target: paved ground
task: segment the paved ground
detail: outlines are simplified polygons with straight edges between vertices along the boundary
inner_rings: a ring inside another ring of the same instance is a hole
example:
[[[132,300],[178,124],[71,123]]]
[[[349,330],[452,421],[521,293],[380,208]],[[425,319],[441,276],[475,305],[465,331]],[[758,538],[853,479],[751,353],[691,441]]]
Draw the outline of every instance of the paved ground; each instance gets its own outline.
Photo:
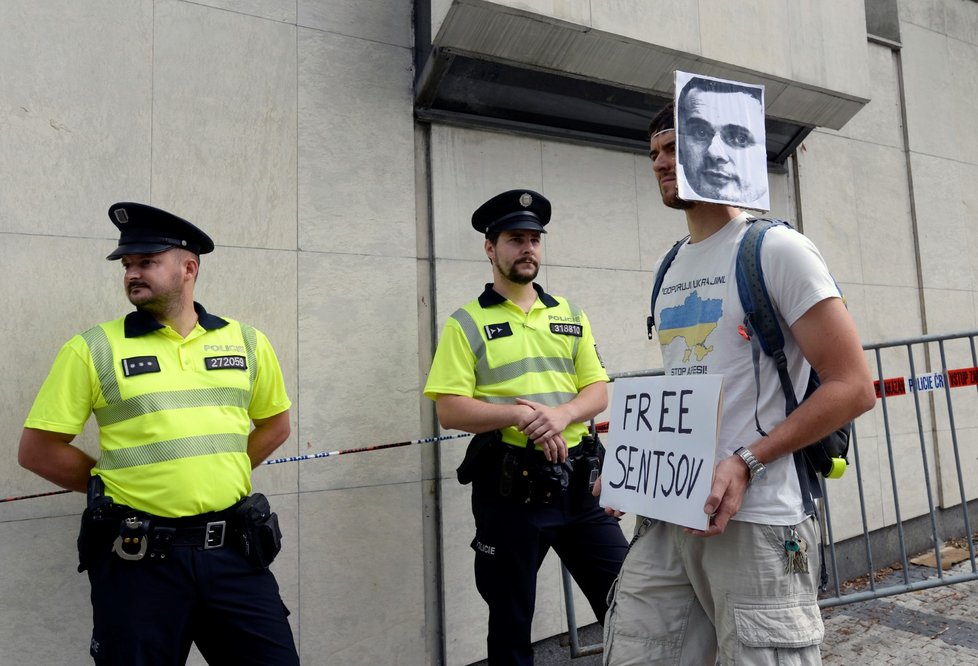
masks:
[[[822,648],[823,663],[827,666],[913,666],[978,665],[978,581],[972,581],[823,609],[826,632]],[[601,666],[600,654],[571,659],[565,636],[535,644],[535,666]],[[582,630],[580,640],[582,646],[597,644],[602,639],[596,624]],[[914,566],[909,573],[911,581],[936,577],[937,570],[927,567]],[[877,588],[904,583],[901,571],[895,571],[878,578]],[[971,573],[970,561],[954,566],[946,575]],[[854,582],[843,592],[848,593],[859,588],[859,582]]]
[[[922,665],[933,666],[978,664],[978,581],[970,581],[868,601],[840,606],[823,611],[826,633],[822,647],[823,663],[830,665],[864,664],[873,666]],[[923,567],[914,567],[916,576],[935,577],[936,570]],[[970,562],[963,562],[947,573],[971,573]],[[890,581],[904,582],[897,571],[889,577]]]

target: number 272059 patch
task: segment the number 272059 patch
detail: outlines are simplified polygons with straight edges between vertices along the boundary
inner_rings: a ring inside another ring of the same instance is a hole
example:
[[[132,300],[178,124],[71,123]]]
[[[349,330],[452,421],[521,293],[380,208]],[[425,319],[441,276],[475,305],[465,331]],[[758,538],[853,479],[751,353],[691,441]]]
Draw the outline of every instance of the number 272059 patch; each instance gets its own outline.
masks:
[[[209,370],[230,369],[247,370],[246,357],[238,355],[230,355],[228,356],[223,356],[207,357],[204,359],[205,363],[205,368]]]

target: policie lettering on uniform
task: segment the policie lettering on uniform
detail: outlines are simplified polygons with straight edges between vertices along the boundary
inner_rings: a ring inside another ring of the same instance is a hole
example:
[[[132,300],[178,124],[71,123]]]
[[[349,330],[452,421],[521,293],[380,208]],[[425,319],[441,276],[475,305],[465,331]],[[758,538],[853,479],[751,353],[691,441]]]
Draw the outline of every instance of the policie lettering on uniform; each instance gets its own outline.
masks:
[[[671,451],[653,450],[649,451],[625,444],[615,447],[611,469],[611,477],[621,479],[609,481],[612,488],[632,490],[640,494],[653,497],[685,496],[690,497],[702,471],[703,459]],[[654,427],[659,433],[674,433],[678,435],[693,435],[693,430],[683,416],[690,413],[684,402],[694,393],[691,389],[677,391],[662,390],[658,421],[654,426],[647,416],[652,406],[652,395],[648,393],[627,394],[625,398],[623,414],[622,430],[638,432],[644,431],[653,432]]]
[[[204,345],[203,352],[237,352],[233,354],[205,357],[204,361],[206,370],[232,369],[247,370],[247,363],[244,355],[246,351],[245,347],[241,345],[226,344],[224,345]]]

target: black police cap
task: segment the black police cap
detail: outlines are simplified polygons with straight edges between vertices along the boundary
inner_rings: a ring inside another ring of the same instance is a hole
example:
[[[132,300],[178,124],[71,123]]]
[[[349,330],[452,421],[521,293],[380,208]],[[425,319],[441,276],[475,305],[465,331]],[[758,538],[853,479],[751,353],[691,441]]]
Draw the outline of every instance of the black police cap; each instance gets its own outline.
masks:
[[[198,255],[209,253],[214,250],[214,244],[210,237],[191,223],[166,211],[145,204],[129,202],[120,202],[112,205],[108,211],[109,218],[121,233],[118,248],[105,258],[114,260],[129,254],[151,254],[168,250],[174,247],[186,249]]]
[[[472,215],[472,225],[477,231],[486,234],[518,229],[545,232],[544,226],[549,222],[551,215],[551,204],[543,195],[528,189],[518,189],[504,192],[493,197],[480,206]]]

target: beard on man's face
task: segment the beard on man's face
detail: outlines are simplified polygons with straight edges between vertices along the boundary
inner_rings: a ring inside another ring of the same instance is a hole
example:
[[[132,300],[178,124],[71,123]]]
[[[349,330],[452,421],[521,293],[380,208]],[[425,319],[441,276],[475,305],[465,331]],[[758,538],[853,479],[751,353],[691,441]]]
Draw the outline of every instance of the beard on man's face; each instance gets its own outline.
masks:
[[[660,188],[660,193],[662,198],[663,204],[670,208],[678,210],[687,210],[693,207],[695,202],[682,199],[678,196],[678,190],[674,183],[672,189],[669,193]]]
[[[507,269],[501,271],[504,277],[511,282],[522,285],[531,283],[536,277],[539,271],[539,266],[535,261],[525,260],[521,260],[516,262]]]

